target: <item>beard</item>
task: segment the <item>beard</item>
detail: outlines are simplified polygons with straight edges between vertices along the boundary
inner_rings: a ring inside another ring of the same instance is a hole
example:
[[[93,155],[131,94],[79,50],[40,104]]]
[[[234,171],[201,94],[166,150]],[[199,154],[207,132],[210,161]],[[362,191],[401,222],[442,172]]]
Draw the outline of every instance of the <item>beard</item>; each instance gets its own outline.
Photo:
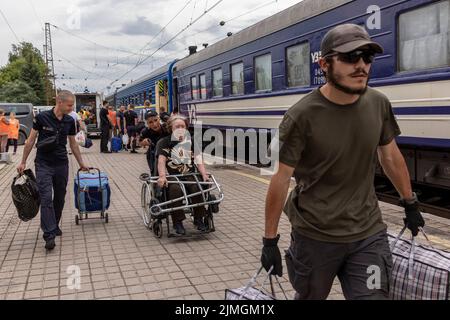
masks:
[[[331,62],[327,73],[327,81],[331,84],[337,89],[347,94],[356,95],[362,95],[367,91],[368,85],[369,77],[367,74],[367,79],[365,87],[361,89],[355,89],[344,85],[340,83],[340,80],[344,77],[340,75],[336,75],[334,71],[333,65]],[[362,74],[362,73],[366,74],[365,70],[359,69],[353,74]]]

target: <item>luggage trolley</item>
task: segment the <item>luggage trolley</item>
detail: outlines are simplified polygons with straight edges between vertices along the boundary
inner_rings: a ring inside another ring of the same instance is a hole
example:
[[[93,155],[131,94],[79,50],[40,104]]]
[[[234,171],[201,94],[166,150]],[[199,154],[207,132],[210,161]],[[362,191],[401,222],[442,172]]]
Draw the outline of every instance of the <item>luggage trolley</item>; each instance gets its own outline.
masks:
[[[75,217],[75,221],[76,225],[79,225],[80,221],[90,219],[102,219],[106,223],[110,222],[107,211],[110,205],[110,197],[111,193],[107,174],[102,172],[96,168],[89,168],[89,172],[83,172],[80,168],[78,171],[74,182],[75,202],[78,213]],[[89,218],[89,215],[94,213],[100,213],[100,217],[96,218]],[[90,171],[95,171],[98,173],[93,173]]]
[[[165,219],[168,237],[173,237],[177,236],[171,232],[169,217],[174,211],[182,210],[186,213],[190,213],[193,219],[193,208],[201,206],[207,206],[206,210],[207,214],[204,218],[204,223],[207,228],[205,232],[200,232],[197,234],[210,233],[215,231],[213,214],[219,212],[219,204],[223,201],[224,196],[220,186],[213,175],[209,174],[209,181],[203,182],[199,172],[182,175],[167,175],[168,184],[179,184],[184,196],[179,198],[168,200],[168,189],[159,187],[157,182],[159,178],[157,175],[152,177],[148,174],[143,174],[139,177],[142,182],[141,196],[142,214],[143,223],[148,229],[152,231],[157,238],[161,238],[163,234],[163,222]],[[196,184],[199,188],[199,192],[188,194],[185,186],[189,184]],[[192,198],[201,194],[203,198],[203,202],[199,203],[192,203]],[[168,206],[179,201],[182,201],[182,206],[171,208]],[[195,181],[185,181],[184,178],[193,177]]]

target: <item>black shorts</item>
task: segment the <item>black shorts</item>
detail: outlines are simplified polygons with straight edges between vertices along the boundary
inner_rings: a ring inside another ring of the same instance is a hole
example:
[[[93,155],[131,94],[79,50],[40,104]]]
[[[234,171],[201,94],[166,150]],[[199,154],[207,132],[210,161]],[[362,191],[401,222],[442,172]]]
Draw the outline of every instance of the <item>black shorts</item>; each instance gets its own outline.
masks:
[[[129,137],[136,137],[137,129],[136,131],[136,126],[127,126],[127,133]]]

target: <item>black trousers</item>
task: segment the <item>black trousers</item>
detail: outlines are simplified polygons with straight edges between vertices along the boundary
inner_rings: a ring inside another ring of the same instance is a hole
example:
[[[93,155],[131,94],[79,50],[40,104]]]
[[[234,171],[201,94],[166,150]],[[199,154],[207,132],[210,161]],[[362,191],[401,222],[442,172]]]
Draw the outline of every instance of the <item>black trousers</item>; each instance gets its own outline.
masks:
[[[10,152],[9,151],[9,146],[12,145],[14,146],[14,153],[18,152],[17,151],[18,144],[18,140],[16,139],[9,139],[6,147],[6,153]]]
[[[100,151],[103,152],[108,152],[108,143],[110,139],[110,127],[108,126],[102,126],[101,129],[101,138]]]
[[[152,148],[150,146],[149,149],[147,152],[146,157],[148,165],[150,172],[151,175],[157,175],[154,169],[156,164],[155,161],[156,161],[155,156],[155,154],[154,150],[150,149]]]
[[[386,231],[380,232],[366,239],[352,243],[331,243],[318,241],[303,236],[294,230],[291,234],[291,245],[286,254],[286,263],[291,284],[297,293],[295,299],[300,300],[325,300],[329,294],[336,276],[339,278],[345,298],[351,300],[371,299],[376,300],[385,300],[389,298],[389,288],[393,263]]]
[[[46,163],[36,163],[36,177],[41,199],[41,228],[43,232],[43,236],[45,240],[55,238],[61,218],[65,202],[66,189],[68,180],[68,164],[53,166]]]
[[[182,197],[184,195],[179,184],[169,184],[168,191],[169,199],[174,199]],[[172,213],[172,220],[174,224],[182,221],[186,219],[185,214],[183,210],[178,210]],[[206,214],[206,210],[204,206],[194,207],[194,219],[199,219],[203,218]],[[196,193],[200,191],[196,184],[185,184],[186,190],[188,194]],[[199,203],[204,202],[203,198],[201,194],[190,198],[192,203]],[[183,205],[181,200],[176,202],[168,207],[178,207]],[[195,179],[191,177],[183,179],[186,181],[195,181]],[[169,178],[168,181],[174,181],[173,179]]]

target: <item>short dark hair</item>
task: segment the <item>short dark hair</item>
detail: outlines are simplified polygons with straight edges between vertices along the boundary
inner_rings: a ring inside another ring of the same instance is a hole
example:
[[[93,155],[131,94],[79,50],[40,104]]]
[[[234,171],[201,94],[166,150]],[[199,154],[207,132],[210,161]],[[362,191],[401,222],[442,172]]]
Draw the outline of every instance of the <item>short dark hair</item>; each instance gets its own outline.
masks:
[[[103,106],[105,106],[109,104],[108,101],[103,101]]]

